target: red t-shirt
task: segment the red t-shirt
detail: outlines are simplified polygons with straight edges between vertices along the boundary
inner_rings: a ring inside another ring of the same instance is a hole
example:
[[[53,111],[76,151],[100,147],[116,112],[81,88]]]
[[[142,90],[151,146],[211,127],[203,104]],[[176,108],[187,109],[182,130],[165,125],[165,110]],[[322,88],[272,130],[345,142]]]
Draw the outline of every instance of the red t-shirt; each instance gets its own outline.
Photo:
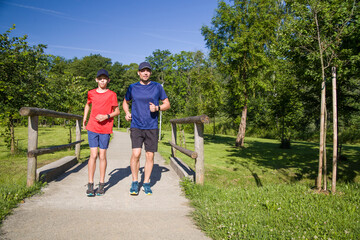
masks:
[[[108,90],[103,93],[98,93],[95,88],[92,90],[88,91],[88,96],[87,103],[91,105],[91,111],[89,120],[86,129],[93,132],[97,133],[106,134],[111,134],[112,132],[114,118],[107,119],[99,123],[95,118],[99,113],[104,115],[109,114],[113,112],[113,108],[118,106],[117,96],[115,92]]]

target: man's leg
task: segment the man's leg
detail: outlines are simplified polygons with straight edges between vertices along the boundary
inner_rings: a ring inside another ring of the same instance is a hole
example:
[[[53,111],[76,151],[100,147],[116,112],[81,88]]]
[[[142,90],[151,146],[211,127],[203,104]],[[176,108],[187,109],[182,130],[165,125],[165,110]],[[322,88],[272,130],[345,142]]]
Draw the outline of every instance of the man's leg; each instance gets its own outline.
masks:
[[[99,160],[100,176],[100,183],[104,183],[105,181],[105,177],[107,164],[106,153],[106,149],[100,149],[99,152]]]
[[[130,166],[132,174],[132,181],[138,181],[138,174],[140,166],[140,162],[139,162],[141,154],[141,148],[133,148],[132,151],[132,155],[130,161]]]
[[[90,157],[88,161],[88,181],[89,183],[93,183],[94,181],[94,177],[96,166],[96,161],[98,153],[98,152],[97,148],[90,148]]]
[[[146,152],[146,160],[144,170],[145,173],[144,178],[144,183],[148,183],[150,182],[150,178],[152,171],[154,163],[154,152]]]
[[[96,167],[97,151],[97,147],[91,147],[90,150],[90,157],[88,161],[88,185],[87,183],[88,188],[86,192],[87,196],[92,197],[90,196],[94,196],[94,176]]]

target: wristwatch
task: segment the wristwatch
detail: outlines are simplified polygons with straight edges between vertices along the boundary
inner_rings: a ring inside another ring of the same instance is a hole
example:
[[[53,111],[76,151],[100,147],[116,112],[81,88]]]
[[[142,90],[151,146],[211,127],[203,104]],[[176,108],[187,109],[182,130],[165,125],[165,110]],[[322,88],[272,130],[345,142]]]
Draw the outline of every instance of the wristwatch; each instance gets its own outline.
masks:
[[[110,114],[107,114],[108,119],[110,119]]]

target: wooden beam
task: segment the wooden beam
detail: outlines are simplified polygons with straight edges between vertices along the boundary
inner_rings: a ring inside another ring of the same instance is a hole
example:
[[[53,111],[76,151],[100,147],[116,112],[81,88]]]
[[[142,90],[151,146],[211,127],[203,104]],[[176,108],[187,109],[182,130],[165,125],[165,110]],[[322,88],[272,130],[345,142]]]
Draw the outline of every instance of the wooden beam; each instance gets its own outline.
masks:
[[[22,107],[19,111],[20,115],[23,116],[40,116],[53,117],[60,118],[73,119],[82,120],[83,117],[79,115],[72,114],[60,112],[58,112],[51,110],[38,108],[30,107]]]
[[[55,152],[68,147],[78,144],[84,141],[85,140],[80,140],[75,142],[63,145],[59,145],[47,148],[42,148],[33,150],[28,152],[28,158],[35,157],[41,155],[50,153]]]
[[[209,123],[210,121],[208,116],[206,115],[201,115],[199,116],[194,116],[185,118],[177,119],[172,119],[171,118],[170,123],[184,124],[185,123]]]
[[[194,159],[198,157],[198,153],[184,148],[179,146],[175,144],[170,141],[169,140],[169,144],[176,149],[188,156]]]

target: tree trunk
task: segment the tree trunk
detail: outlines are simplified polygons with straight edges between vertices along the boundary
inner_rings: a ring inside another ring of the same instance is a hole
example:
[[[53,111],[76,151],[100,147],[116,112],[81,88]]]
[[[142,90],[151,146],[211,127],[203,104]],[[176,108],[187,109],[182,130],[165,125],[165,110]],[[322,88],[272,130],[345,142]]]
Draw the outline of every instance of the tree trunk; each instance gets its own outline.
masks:
[[[337,108],[337,97],[336,76],[336,67],[332,67],[332,84],[333,90],[332,88],[333,102],[333,158],[332,177],[331,192],[334,193],[336,192],[336,186],[337,170],[338,148],[338,137]]]
[[[318,174],[316,186],[319,191],[322,187],[322,179],[323,167],[325,143],[324,135],[325,125],[325,116],[326,94],[326,89],[325,74],[325,70],[323,56],[323,52],[322,43],[320,35],[320,30],[316,11],[314,14],[314,19],[316,23],[317,29],[317,39],[319,47],[320,58],[322,74],[321,98],[321,104],[320,125],[320,136],[319,157]]]
[[[324,132],[324,144],[323,155],[324,153],[323,160],[323,188],[326,192],[327,190],[327,159],[326,148],[326,144],[327,126],[327,110],[325,105],[325,115]]]
[[[322,85],[321,102],[321,106],[320,125],[320,137],[319,156],[318,175],[316,188],[320,190],[322,186],[322,176],[323,168],[324,148],[324,140],[325,112],[325,83],[324,81]]]
[[[239,130],[237,136],[236,143],[236,147],[244,147],[244,143],[246,128],[247,110],[247,105],[245,105],[242,111],[242,115],[241,120],[239,127]]]

